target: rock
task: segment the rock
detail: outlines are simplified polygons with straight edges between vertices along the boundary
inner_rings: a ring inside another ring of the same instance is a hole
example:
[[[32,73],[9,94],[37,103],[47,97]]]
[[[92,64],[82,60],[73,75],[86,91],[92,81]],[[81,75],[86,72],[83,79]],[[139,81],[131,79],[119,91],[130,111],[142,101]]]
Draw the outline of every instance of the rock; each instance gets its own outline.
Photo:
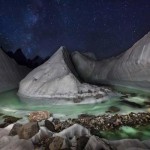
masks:
[[[149,150],[150,148],[150,140],[146,140],[141,142],[144,144]]]
[[[95,95],[96,100],[97,99],[101,99],[99,98],[105,97],[101,94],[99,94]]]
[[[34,144],[38,144],[44,139],[45,139],[49,138],[53,136],[53,133],[50,131],[45,127],[40,127],[40,129],[38,133],[34,135],[31,139]]]
[[[45,124],[45,120],[41,120],[43,121],[39,121],[38,124],[40,126],[44,126]]]
[[[150,108],[149,109],[148,107],[147,112],[150,113]]]
[[[119,98],[123,99],[131,97],[130,96],[130,94],[125,94]]]
[[[36,112],[31,112],[29,115],[29,121],[31,122],[35,122],[44,120],[48,119],[51,114],[47,111],[34,111]]]
[[[90,128],[90,133],[95,136],[97,136],[101,138],[102,136],[100,130],[96,129],[93,127]]]
[[[58,125],[60,123],[60,119],[56,118],[54,118],[52,122],[56,125]]]
[[[130,148],[138,149],[136,148],[146,149],[147,147],[140,141],[136,139],[122,139],[124,140],[110,141],[110,143],[111,145],[117,148],[117,150],[126,150]]]
[[[41,144],[39,145],[41,145],[47,150],[49,150],[49,146],[53,141],[55,138],[56,137],[45,137],[41,139],[39,143]]]
[[[10,131],[2,128],[0,128],[0,138],[2,138],[4,136],[8,135]]]
[[[128,100],[124,99],[125,100],[121,100],[120,102],[128,105],[132,107],[139,108],[143,108],[144,106],[144,105],[133,102],[132,102]]]
[[[49,145],[49,149],[52,150],[60,150],[63,145],[63,143],[64,139],[61,137],[56,136],[53,140],[51,144]]]
[[[78,124],[75,124],[69,127],[70,128],[65,129],[62,131],[58,133],[55,133],[54,136],[59,136],[65,138],[71,138],[72,139],[75,135],[75,137],[86,136],[90,136],[90,134],[89,130],[82,126]]]
[[[119,108],[115,106],[110,106],[106,112],[109,113],[107,112],[111,113],[115,113],[120,111],[120,108]]]
[[[34,150],[34,147],[31,141],[29,140],[18,139],[18,136],[3,136],[0,140],[0,149],[3,150]]]
[[[9,135],[10,130],[13,128],[14,124],[12,124],[8,125],[8,126],[4,128],[0,128],[0,138],[6,135]]]
[[[2,92],[17,88],[18,88],[19,83],[27,74],[30,70],[30,69],[26,68],[28,67],[22,66],[20,65],[15,62],[15,60],[14,60],[5,54],[5,53],[0,47],[0,61],[1,59],[0,68],[0,78],[3,80],[0,80],[0,92]]]
[[[70,100],[69,103],[80,102],[85,98],[88,97],[92,97],[98,94],[106,96],[106,92],[101,91],[101,88],[97,86],[85,83],[81,83],[78,74],[75,69],[73,64],[72,63],[71,58],[68,52],[65,48],[66,47],[60,47],[52,57],[47,61],[43,64],[36,68],[27,75],[20,83],[19,89],[18,93],[19,93],[21,99],[23,100],[22,96],[23,97],[26,97],[32,99],[36,99],[36,103],[39,99],[41,100],[42,98],[42,104],[45,98],[46,99],[51,99],[58,103],[60,101],[62,104],[62,100]],[[93,91],[89,94],[88,92],[89,90]],[[73,98],[75,101],[73,102]]]
[[[90,137],[82,136],[78,138],[77,141],[77,150],[83,150],[85,147],[89,139],[89,138]]]
[[[34,136],[34,135],[38,133],[39,129],[38,123],[36,122],[30,122],[32,123],[28,123],[22,126],[19,131],[18,134],[19,138],[22,139],[29,139]]]
[[[19,118],[12,116],[3,116],[4,120],[4,123],[11,124],[16,122],[21,119],[23,118]]]
[[[52,117],[51,117],[46,120],[48,120],[52,122],[53,122],[54,118]]]
[[[0,116],[3,116],[5,114],[1,113],[0,112]]]
[[[127,150],[150,150],[148,149],[143,148],[145,149],[142,148],[139,148],[135,147],[137,148],[130,148]]]
[[[0,128],[4,128],[8,126],[10,124],[5,122],[0,124]]]
[[[150,101],[144,101],[144,105],[149,106],[150,108]]]
[[[17,135],[19,131],[22,126],[22,124],[17,123],[15,124],[14,125],[9,134],[9,136],[13,136]]]
[[[131,87],[145,89],[149,90],[150,88],[150,50],[149,52],[150,44],[150,32],[147,34],[129,49],[123,53],[115,57],[110,58],[101,60],[97,60],[97,61],[91,58],[89,58],[82,54],[78,52],[74,52],[72,55],[72,59],[76,69],[78,73],[83,80],[88,83],[95,84],[105,84],[117,86],[119,85],[127,87]]]
[[[83,119],[87,118],[91,119],[95,117],[94,115],[84,114],[80,114],[78,117],[79,119]]]
[[[56,131],[55,128],[54,124],[50,121],[49,120],[45,120],[45,127],[51,131],[54,132]]]
[[[137,95],[137,93],[130,93],[131,98],[132,97],[136,97]]]
[[[109,145],[107,140],[103,139],[99,139],[98,137],[92,136],[91,136],[87,144],[86,145],[84,150],[111,150],[110,147],[112,146]]]
[[[56,132],[60,132],[62,127],[62,124],[60,123],[55,125],[55,130]]]
[[[49,150],[61,150],[59,149],[63,150],[66,149],[70,149],[70,145],[71,146],[68,140],[69,139],[64,139],[61,137],[59,137],[55,136],[57,137],[52,137],[50,140],[49,149],[47,150],[51,149]]]

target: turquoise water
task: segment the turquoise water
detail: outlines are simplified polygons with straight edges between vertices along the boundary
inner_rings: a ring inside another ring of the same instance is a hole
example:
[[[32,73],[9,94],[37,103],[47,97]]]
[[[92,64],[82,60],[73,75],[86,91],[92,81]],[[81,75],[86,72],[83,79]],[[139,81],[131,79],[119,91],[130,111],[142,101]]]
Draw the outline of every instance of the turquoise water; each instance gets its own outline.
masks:
[[[49,105],[39,105],[27,104],[22,102],[17,95],[17,90],[14,90],[6,92],[0,94],[0,112],[3,113],[7,114],[11,114],[19,116],[23,115],[23,113],[27,115],[29,111],[42,110],[47,110],[51,112],[57,116],[63,116],[67,118],[71,117],[77,117],[77,115],[84,113],[92,114],[96,115],[103,114],[107,111],[110,106],[115,106],[119,107],[121,111],[118,113],[122,113],[139,112],[146,111],[146,109],[133,108],[127,105],[123,105],[123,104],[119,102],[120,98],[119,96],[116,96],[108,98],[105,102],[101,103],[93,104],[69,104],[65,105],[65,103],[60,105],[51,104]],[[146,98],[138,97],[132,97],[131,96],[130,101],[135,101],[138,103],[143,103],[144,100],[146,100]]]
[[[78,116],[80,114],[91,114],[98,115],[103,114],[107,111],[110,106],[117,106],[121,110],[117,113],[124,114],[132,112],[144,112],[148,110],[149,109],[148,107],[142,108],[134,108],[130,106],[120,103],[120,96],[109,97],[106,101],[102,103],[92,104],[73,104],[75,105],[69,104],[65,105],[65,104],[61,105],[57,105],[53,104],[49,105],[35,105],[27,104],[22,102],[17,95],[17,90],[14,90],[6,92],[0,94],[0,113],[3,113],[9,115],[15,116],[22,117],[27,119],[27,115],[32,111],[39,110],[47,110],[55,115],[53,116],[62,119],[73,118]],[[146,139],[150,139],[150,124],[149,126],[137,128],[125,127],[120,128],[119,130],[113,131],[101,132],[101,134],[104,138],[111,139],[135,138],[137,138],[142,140]],[[143,104],[144,101],[149,101],[149,99],[146,95],[144,96],[139,95],[137,96],[130,96],[130,101],[135,102],[139,104]],[[4,119],[0,118],[0,122],[4,121],[2,120]]]
[[[129,139],[127,138],[133,139],[146,140],[150,139],[150,125],[147,125],[147,126],[135,128],[130,127],[126,126],[121,127],[119,130],[113,131],[107,131],[101,132],[101,135],[105,138],[111,140],[116,140],[125,139]]]

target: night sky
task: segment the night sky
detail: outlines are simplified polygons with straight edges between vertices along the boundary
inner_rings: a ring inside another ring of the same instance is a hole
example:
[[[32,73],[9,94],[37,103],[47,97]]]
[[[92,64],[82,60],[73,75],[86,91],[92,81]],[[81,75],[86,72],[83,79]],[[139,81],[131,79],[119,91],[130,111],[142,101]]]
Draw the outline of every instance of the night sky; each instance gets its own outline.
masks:
[[[19,48],[21,48],[26,56],[31,58],[36,55],[40,55],[41,57],[45,57],[53,53],[62,45],[66,46],[70,51],[77,50],[83,52],[89,51],[95,53],[98,58],[103,58],[107,57],[114,56],[126,50],[131,47],[134,43],[150,31],[150,0],[0,0],[0,45],[2,45],[4,49],[14,51]]]

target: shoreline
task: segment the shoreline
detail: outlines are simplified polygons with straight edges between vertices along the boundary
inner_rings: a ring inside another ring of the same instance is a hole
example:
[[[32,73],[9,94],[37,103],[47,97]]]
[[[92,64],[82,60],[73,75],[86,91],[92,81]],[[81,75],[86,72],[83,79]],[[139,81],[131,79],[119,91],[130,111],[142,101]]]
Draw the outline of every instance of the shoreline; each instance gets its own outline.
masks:
[[[110,131],[114,132],[123,126],[139,127],[150,124],[150,113],[131,113],[127,115],[109,115],[111,114],[105,115],[100,115],[96,116],[92,115],[84,114],[79,115],[78,118],[68,119],[64,121],[60,121],[58,118],[54,118],[52,114],[47,111],[38,111],[36,112],[31,112],[28,117],[28,122],[24,123],[26,124],[17,123],[21,118],[12,117],[10,116],[4,116],[5,122],[10,123],[3,127],[5,128],[0,128],[0,144],[4,140],[10,139],[8,144],[11,148],[11,143],[25,141],[29,143],[25,146],[29,146],[31,150],[40,150],[42,147],[46,150],[52,149],[50,148],[59,146],[59,149],[63,149],[68,148],[65,150],[84,150],[89,150],[88,148],[92,148],[90,150],[95,150],[95,146],[99,148],[104,147],[104,150],[121,150],[127,144],[129,147],[140,148],[136,146],[140,144],[142,150],[148,150],[150,147],[150,138],[147,140],[141,140],[137,138],[128,138],[111,140],[104,137],[100,134],[104,131]],[[120,145],[120,149],[117,149],[118,145]],[[15,145],[15,149],[18,145]],[[56,150],[55,148],[51,150]],[[5,149],[5,143],[4,144]]]

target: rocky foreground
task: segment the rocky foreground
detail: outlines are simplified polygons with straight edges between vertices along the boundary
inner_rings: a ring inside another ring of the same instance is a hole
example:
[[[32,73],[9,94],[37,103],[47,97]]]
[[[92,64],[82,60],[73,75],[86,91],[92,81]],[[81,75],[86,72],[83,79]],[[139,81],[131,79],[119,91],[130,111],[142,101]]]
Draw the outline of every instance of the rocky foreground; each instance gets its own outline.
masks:
[[[8,116],[4,116],[4,123],[0,125],[0,149],[3,150],[62,150],[119,150],[150,150],[150,140],[145,141],[141,141],[137,139],[128,139],[112,141],[105,139],[101,138],[101,135],[97,136],[99,131],[106,130],[114,130],[119,127],[123,125],[135,126],[140,125],[145,125],[150,123],[150,113],[137,113],[139,114],[131,113],[128,115],[111,115],[95,116],[83,114],[78,117],[78,119],[69,119],[65,121],[60,121],[59,119],[53,118],[52,114],[46,111],[40,111],[36,112],[33,112],[28,116],[29,122],[25,124],[17,123],[13,123],[21,119],[14,117]]]

